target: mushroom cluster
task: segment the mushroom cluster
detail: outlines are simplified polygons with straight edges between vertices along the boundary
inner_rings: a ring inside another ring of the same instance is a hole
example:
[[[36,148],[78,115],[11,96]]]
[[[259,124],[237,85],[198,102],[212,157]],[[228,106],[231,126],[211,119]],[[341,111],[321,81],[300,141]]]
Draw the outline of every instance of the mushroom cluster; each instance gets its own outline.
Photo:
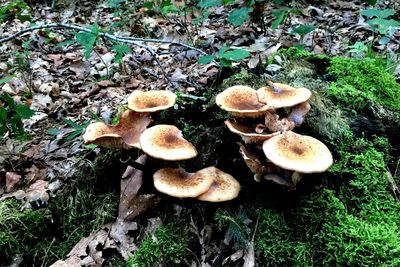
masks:
[[[197,151],[195,147],[182,136],[182,132],[176,127],[172,125],[159,124],[148,128],[152,121],[151,114],[170,108],[175,104],[176,99],[176,95],[169,91],[145,91],[135,90],[128,98],[128,109],[120,114],[118,124],[114,126],[108,125],[102,122],[96,122],[89,125],[86,130],[83,136],[85,144],[95,144],[104,147],[130,149],[134,148],[141,149],[148,155],[154,158],[170,161],[174,161],[190,159],[197,156]],[[208,167],[193,173],[188,173],[181,168],[176,169],[170,168],[161,169],[154,173],[153,178],[155,188],[159,191],[168,195],[181,198],[196,198],[203,201],[217,202],[230,200],[236,197],[240,190],[240,184],[230,175],[214,167]]]
[[[226,120],[225,123],[231,132],[240,135],[245,144],[239,143],[239,151],[248,167],[254,174],[255,181],[259,181],[263,179],[268,180],[293,188],[301,179],[303,173],[316,173],[326,171],[333,163],[333,158],[328,148],[320,141],[312,137],[299,134],[291,130],[301,125],[311,107],[307,100],[311,97],[311,90],[304,88],[296,88],[285,84],[268,82],[266,86],[256,90],[246,86],[234,86],[228,88],[216,96],[216,104],[222,109],[233,115],[234,120]]]

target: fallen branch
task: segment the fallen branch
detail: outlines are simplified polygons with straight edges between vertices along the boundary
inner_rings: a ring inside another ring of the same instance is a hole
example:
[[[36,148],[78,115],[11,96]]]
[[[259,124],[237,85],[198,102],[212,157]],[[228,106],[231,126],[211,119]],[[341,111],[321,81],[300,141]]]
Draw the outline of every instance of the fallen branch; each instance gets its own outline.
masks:
[[[166,41],[155,39],[137,38],[129,37],[125,37],[109,34],[110,33],[98,32],[97,35],[104,38],[118,42],[130,44],[144,49],[150,53],[158,65],[167,81],[171,83],[174,88],[176,88],[176,84],[169,78],[166,72],[157,56],[157,53],[149,46],[142,43],[146,43],[167,43],[172,45],[181,46],[188,49],[197,51],[203,55],[207,55],[204,51],[189,45],[178,42],[174,42]],[[38,25],[34,26],[23,29],[7,37],[0,38],[0,44],[9,41],[18,37],[26,33],[41,29],[52,28],[65,28],[83,32],[91,33],[95,34],[92,30],[87,28],[76,25],[61,23],[51,23],[47,24]]]

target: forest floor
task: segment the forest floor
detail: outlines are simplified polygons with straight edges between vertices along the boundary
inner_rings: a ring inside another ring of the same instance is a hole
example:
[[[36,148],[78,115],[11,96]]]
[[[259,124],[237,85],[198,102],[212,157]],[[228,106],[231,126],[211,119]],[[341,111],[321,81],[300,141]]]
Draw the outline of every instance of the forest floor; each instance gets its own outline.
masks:
[[[0,0],[0,197],[0,266],[166,266],[400,266],[400,168],[400,63],[400,1],[380,1],[372,7],[363,1],[223,1],[214,0],[186,1],[55,1],[49,3]],[[266,85],[269,80],[311,89],[313,94],[310,100],[311,111],[296,132],[316,137],[328,146],[334,157],[334,165],[326,173],[305,175],[297,185],[286,186],[265,180],[255,181],[239,152],[240,137],[227,130],[224,122],[229,116],[215,105],[215,96],[229,86],[245,84],[256,89]],[[88,124],[99,120],[113,125],[118,122],[118,113],[127,109],[127,97],[135,90],[160,90],[171,90],[177,94],[177,104],[154,117],[154,124],[172,124],[182,130],[183,136],[197,147],[198,156],[190,160],[168,163],[148,157],[144,159],[142,150],[110,149],[84,143],[82,136]],[[152,176],[157,169],[178,166],[192,172],[212,165],[234,176],[241,183],[241,192],[235,200],[219,203],[208,203],[193,199],[178,199],[160,193],[153,187]],[[138,160],[146,167],[136,170]]]

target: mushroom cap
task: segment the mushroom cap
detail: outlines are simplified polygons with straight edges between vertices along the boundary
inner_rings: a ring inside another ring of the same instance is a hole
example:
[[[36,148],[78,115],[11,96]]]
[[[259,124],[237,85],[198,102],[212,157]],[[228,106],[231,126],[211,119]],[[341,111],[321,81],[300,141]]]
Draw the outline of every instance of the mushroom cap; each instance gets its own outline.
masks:
[[[206,192],[198,196],[197,199],[202,200],[200,201],[217,202],[227,201],[237,197],[239,193],[240,189],[240,185],[238,181],[232,176],[214,167],[210,167],[203,169],[199,172],[213,173],[215,178],[212,184]]]
[[[114,126],[108,125],[102,122],[91,123],[86,129],[83,137],[85,144],[94,144],[110,148],[124,148],[129,149],[135,147],[140,149],[139,139],[140,135],[144,132],[147,127],[152,121],[151,117],[148,115],[135,112],[130,110],[127,110],[119,114],[119,123]]]
[[[257,117],[263,115],[269,108],[268,106],[260,102],[258,98],[257,91],[250,87],[246,86],[239,85],[237,86],[233,86],[228,88],[216,96],[216,104],[222,109],[229,112],[234,116],[241,117]]]
[[[195,147],[189,142],[183,138],[180,130],[176,127],[172,125],[168,125],[160,124],[161,125],[156,125],[149,128],[142,133],[140,137],[140,145],[143,151],[147,154],[155,158],[166,160],[180,160],[189,159],[197,156],[197,151]]]
[[[284,169],[296,171],[302,173],[314,173],[326,171],[333,163],[333,158],[331,153],[324,143],[312,137],[298,134],[291,131],[288,131],[280,135],[274,137],[263,142],[263,150],[267,158],[274,164]]]
[[[225,124],[231,132],[235,133],[241,136],[245,143],[260,143],[272,137],[280,134],[280,132],[270,133],[257,133],[255,127],[252,127],[228,120],[224,121]]]
[[[168,195],[180,198],[192,197],[196,197],[207,191],[211,186],[214,180],[214,175],[207,171],[201,170],[195,173],[187,173],[184,169],[180,168],[165,168],[161,169],[154,173],[153,178],[154,185],[157,190]]]
[[[257,94],[260,102],[265,103],[271,108],[275,108],[290,107],[306,101],[311,97],[311,91],[306,88],[296,88],[285,84],[279,83],[271,83],[270,82],[271,86],[266,86],[261,88],[257,90]]]
[[[177,97],[173,92],[164,90],[157,90],[147,91],[135,90],[129,95],[128,100],[128,108],[137,112],[154,112],[167,109],[171,107],[175,104],[176,98]]]

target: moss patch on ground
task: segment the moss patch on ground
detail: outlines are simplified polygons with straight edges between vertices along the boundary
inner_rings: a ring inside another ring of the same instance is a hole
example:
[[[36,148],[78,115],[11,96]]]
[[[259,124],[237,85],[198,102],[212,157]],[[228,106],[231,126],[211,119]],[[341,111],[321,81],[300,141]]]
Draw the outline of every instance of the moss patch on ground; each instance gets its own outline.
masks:
[[[281,212],[268,209],[260,211],[260,224],[256,241],[256,248],[261,254],[264,266],[288,265],[295,266],[398,266],[400,262],[400,227],[398,223],[400,219],[400,205],[388,191],[389,185],[386,168],[387,148],[387,140],[378,137],[372,140],[356,139],[349,134],[334,145],[338,148],[337,155],[337,161],[331,170],[333,177],[322,180],[319,189],[307,197],[303,197],[299,204],[293,209]],[[330,180],[334,177],[340,181]]]
[[[128,261],[126,267],[142,267],[165,266],[184,266],[184,259],[188,257],[184,256],[188,253],[187,246],[188,248],[188,234],[185,229],[173,223],[168,223],[170,224],[163,225],[155,231],[154,236],[148,235],[142,242],[139,248],[135,253]]]
[[[19,253],[23,258],[23,264],[27,266],[48,266],[57,260],[65,257],[78,242],[105,223],[113,220],[116,216],[119,196],[117,191],[119,184],[117,179],[114,187],[105,170],[110,163],[105,164],[110,158],[110,154],[98,157],[96,161],[82,166],[82,171],[64,187],[63,192],[59,192],[55,199],[50,199],[48,207],[37,210],[27,209],[21,212],[19,202],[11,199],[0,202],[0,263],[9,263]]]

